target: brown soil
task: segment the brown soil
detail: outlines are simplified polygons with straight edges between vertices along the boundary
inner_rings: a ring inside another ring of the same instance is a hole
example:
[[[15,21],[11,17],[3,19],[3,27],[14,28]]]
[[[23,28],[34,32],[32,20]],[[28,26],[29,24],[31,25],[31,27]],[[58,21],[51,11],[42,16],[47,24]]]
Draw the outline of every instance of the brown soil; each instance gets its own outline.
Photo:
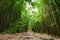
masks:
[[[60,40],[60,38],[57,38],[53,36],[46,34],[39,33],[27,32],[23,32],[25,33],[21,33],[11,34],[0,34],[0,40]]]

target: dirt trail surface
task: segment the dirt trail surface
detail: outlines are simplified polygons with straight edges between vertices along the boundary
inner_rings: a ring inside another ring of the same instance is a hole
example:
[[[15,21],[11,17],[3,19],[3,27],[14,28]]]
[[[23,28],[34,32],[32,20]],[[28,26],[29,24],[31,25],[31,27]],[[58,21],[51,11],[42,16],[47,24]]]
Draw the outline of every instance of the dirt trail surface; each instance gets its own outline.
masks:
[[[0,40],[60,40],[60,38],[56,38],[50,35],[46,34],[37,33],[29,32],[25,32],[23,33],[10,34],[0,34]]]

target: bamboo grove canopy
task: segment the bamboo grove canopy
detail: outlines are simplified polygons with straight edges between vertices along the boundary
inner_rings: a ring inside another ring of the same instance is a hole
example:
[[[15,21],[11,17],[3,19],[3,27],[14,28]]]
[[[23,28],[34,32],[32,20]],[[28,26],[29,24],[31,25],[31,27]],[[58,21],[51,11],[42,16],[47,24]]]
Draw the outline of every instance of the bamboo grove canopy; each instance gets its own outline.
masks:
[[[28,31],[26,30],[30,29],[35,32],[39,32],[51,34],[58,35],[60,36],[60,31],[59,33],[60,29],[60,24],[59,26],[60,22],[60,19],[59,21],[60,17],[60,0],[56,1],[58,0],[0,0],[0,33],[10,33],[23,32]]]

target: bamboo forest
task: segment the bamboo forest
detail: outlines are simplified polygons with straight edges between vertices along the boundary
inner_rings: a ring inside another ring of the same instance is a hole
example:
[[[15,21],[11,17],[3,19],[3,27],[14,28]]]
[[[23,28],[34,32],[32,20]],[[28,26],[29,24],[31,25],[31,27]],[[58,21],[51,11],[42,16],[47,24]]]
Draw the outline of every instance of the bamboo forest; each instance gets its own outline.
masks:
[[[0,0],[0,40],[60,40],[60,0]]]

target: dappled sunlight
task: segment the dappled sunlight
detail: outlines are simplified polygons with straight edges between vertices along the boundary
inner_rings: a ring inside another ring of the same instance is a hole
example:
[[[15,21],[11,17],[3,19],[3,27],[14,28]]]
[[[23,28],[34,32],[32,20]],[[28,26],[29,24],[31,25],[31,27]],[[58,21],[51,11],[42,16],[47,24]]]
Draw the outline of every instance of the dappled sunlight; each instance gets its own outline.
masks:
[[[36,23],[36,22],[42,22],[42,20],[44,20],[46,18],[47,15],[44,10],[45,10],[45,5],[42,0],[39,1],[38,0],[31,0],[31,2],[28,2],[28,1],[27,2],[25,1],[25,8],[27,12],[25,14],[26,17],[28,18],[29,20],[28,20],[28,25],[30,28],[32,25],[36,25],[34,23]],[[27,15],[29,16],[27,17]],[[32,4],[33,3],[33,5]],[[37,2],[38,2],[38,3]],[[40,3],[41,2],[41,3]],[[39,6],[40,5],[40,6]],[[33,23],[33,24],[32,24]]]
[[[38,8],[37,7],[33,7],[30,3],[26,2],[26,8],[27,12],[31,15],[33,15],[34,12],[38,13]]]

